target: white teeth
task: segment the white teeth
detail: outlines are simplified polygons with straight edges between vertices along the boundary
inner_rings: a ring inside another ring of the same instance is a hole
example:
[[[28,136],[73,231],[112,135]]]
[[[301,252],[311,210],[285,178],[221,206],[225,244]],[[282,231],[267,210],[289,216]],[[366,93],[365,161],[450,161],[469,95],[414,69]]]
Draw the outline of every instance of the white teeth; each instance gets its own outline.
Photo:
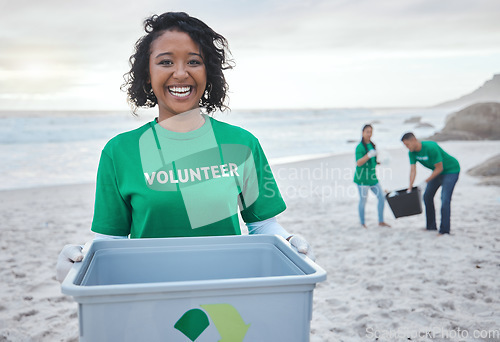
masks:
[[[191,86],[180,87],[174,86],[172,87],[168,87],[170,93],[175,96],[180,97],[185,97],[191,94]]]

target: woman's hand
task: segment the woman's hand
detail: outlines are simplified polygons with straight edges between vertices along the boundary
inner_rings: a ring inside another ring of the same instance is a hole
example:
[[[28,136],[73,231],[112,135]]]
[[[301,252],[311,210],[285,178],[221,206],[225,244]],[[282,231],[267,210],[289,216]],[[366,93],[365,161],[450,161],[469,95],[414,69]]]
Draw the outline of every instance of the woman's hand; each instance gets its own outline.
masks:
[[[82,251],[83,247],[79,245],[66,245],[59,254],[56,266],[56,278],[61,284],[69,272],[74,262],[79,262],[83,260],[84,255]]]
[[[376,156],[377,155],[377,151],[375,149],[371,149],[373,150],[368,151],[368,153],[364,155],[364,156],[357,160],[356,164],[358,165],[356,166],[361,166],[363,165],[371,159],[371,158]]]
[[[367,156],[370,158],[372,158],[376,156],[377,155],[377,151],[375,149],[371,149],[373,150],[368,151]]]
[[[287,239],[290,243],[290,244],[296,248],[298,252],[304,254],[309,257],[312,261],[315,261],[315,256],[308,242],[300,235],[293,235]]]
[[[88,241],[85,246],[75,245],[66,245],[62,250],[57,259],[56,270],[56,279],[61,283],[64,281],[74,263],[82,261],[89,249],[93,241]]]

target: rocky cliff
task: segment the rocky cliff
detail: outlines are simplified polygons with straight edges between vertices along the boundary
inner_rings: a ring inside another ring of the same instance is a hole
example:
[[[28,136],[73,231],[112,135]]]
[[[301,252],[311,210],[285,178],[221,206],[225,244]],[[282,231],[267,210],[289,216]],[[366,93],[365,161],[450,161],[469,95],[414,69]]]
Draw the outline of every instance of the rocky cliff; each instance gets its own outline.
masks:
[[[474,91],[459,98],[454,100],[448,101],[437,105],[434,107],[447,108],[462,108],[475,103],[484,102],[500,102],[500,74],[495,74],[492,79],[487,81],[480,87]]]
[[[500,103],[488,102],[490,103],[478,103],[467,107],[457,112],[450,114],[446,119],[445,127],[439,132],[428,138],[435,141],[454,140],[500,140]]]

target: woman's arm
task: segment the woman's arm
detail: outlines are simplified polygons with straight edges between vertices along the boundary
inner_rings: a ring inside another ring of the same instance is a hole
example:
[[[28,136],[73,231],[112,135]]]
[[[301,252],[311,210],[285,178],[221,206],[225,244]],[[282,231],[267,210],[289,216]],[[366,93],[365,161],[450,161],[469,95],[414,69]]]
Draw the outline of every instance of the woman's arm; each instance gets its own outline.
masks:
[[[281,236],[286,239],[290,238],[292,234],[288,233],[277,221],[275,216],[271,218],[266,220],[255,222],[250,223],[246,223],[250,235],[257,234],[262,234],[277,235]]]
[[[363,165],[369,160],[377,155],[377,151],[375,149],[371,149],[373,150],[368,151],[368,153],[361,158],[357,160],[357,166],[361,166]]]
[[[126,239],[129,237],[127,236],[119,236],[107,235],[103,234],[95,233],[93,241],[94,240],[111,239]]]
[[[356,164],[358,165],[356,166],[361,166],[365,164],[370,158],[367,154],[361,158],[357,160]]]
[[[277,235],[281,236],[287,240],[300,253],[307,255],[311,260],[315,261],[315,256],[309,244],[302,236],[288,233],[277,221],[275,217],[269,219],[261,221],[250,223],[246,223],[250,234],[264,234]]]

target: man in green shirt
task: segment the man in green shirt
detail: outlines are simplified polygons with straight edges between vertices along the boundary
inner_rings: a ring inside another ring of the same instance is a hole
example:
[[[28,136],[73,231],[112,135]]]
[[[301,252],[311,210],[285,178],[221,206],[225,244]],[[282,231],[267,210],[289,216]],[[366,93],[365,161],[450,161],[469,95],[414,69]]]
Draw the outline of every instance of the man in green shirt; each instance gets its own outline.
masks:
[[[441,199],[442,203],[441,210],[441,222],[439,234],[450,234],[450,216],[451,198],[455,185],[458,180],[460,171],[460,166],[457,160],[442,149],[436,142],[430,141],[421,141],[416,138],[413,133],[407,132],[401,139],[405,146],[409,149],[410,168],[410,182],[408,190],[411,191],[416,177],[416,161],[420,162],[423,166],[432,170],[431,174],[418,188],[426,188],[423,197],[426,210],[426,226],[427,230],[437,230],[435,214],[434,199],[435,194],[441,186]]]

